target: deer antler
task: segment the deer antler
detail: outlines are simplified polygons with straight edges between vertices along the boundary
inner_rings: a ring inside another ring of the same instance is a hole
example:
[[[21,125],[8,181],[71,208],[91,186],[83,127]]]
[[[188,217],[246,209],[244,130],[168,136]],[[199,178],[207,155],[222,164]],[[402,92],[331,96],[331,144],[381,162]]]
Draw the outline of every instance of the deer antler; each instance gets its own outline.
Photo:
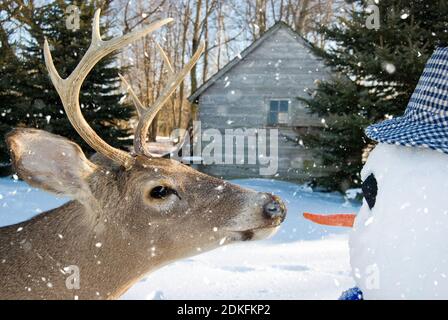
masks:
[[[204,51],[205,47],[205,43],[201,43],[191,59],[177,75],[174,72],[171,64],[166,54],[159,44],[156,42],[157,47],[161,53],[161,55],[167,65],[170,76],[167,82],[168,86],[163,90],[161,94],[156,100],[153,105],[149,107],[145,107],[136,95],[127,81],[120,75],[121,79],[126,86],[136,108],[139,118],[138,124],[135,132],[134,143],[134,149],[137,154],[153,157],[161,156],[149,152],[146,140],[148,131],[152,121],[158,112],[163,106],[171,95],[184,79],[184,78],[196,63]],[[177,149],[175,146],[173,150]]]
[[[163,49],[158,42],[155,42],[156,46],[158,49],[167,67],[169,74],[170,78],[174,73],[174,70],[170,61],[167,55]]]
[[[45,38],[44,47],[44,54],[46,66],[53,84],[58,92],[65,110],[70,122],[78,133],[92,148],[98,152],[128,168],[131,166],[134,160],[132,156],[128,153],[119,149],[112,147],[99,137],[86,121],[81,112],[79,101],[80,90],[83,82],[88,74],[98,61],[110,53],[127,45],[135,40],[144,36],[174,20],[170,18],[153,23],[146,27],[107,41],[101,39],[99,23],[100,17],[100,8],[95,13],[92,26],[92,38],[91,43],[86,53],[72,73],[67,78],[62,79],[58,73],[54,65],[47,40]]]

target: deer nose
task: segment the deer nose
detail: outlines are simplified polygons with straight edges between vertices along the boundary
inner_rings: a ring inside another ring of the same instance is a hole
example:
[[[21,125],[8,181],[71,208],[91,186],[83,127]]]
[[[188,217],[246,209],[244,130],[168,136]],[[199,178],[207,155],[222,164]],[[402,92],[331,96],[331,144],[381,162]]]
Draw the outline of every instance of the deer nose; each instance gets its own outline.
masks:
[[[272,195],[271,197],[272,199],[264,205],[263,210],[264,216],[270,219],[278,219],[280,218],[282,222],[285,218],[286,214],[286,207],[283,202],[279,197]]]

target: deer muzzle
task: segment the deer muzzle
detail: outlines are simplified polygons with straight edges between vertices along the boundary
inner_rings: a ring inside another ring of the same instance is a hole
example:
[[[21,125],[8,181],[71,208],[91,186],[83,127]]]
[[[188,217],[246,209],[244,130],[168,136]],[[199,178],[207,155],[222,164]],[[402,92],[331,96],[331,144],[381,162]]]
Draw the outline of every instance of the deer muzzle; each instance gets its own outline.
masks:
[[[263,209],[263,213],[266,218],[275,220],[279,220],[280,223],[284,221],[286,214],[287,210],[285,205],[281,199],[278,196],[272,195],[271,200],[264,205]]]

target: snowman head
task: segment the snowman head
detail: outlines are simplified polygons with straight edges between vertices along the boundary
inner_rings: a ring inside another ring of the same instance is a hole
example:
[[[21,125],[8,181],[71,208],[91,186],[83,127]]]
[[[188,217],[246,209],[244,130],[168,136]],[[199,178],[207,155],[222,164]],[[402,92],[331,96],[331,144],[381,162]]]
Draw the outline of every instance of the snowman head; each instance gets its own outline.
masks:
[[[391,145],[380,143],[371,153],[362,171],[364,198],[363,205],[356,218],[349,240],[351,265],[354,278],[366,298],[392,299],[433,298],[448,298],[448,155],[428,149]]]
[[[319,223],[334,225],[354,226],[349,239],[350,255],[353,277],[367,299],[427,299],[448,298],[448,48],[438,48],[430,58],[406,109],[404,116],[384,121],[366,128],[366,135],[379,143],[370,154],[361,174],[364,199],[360,212],[356,215],[304,215],[308,218]]]

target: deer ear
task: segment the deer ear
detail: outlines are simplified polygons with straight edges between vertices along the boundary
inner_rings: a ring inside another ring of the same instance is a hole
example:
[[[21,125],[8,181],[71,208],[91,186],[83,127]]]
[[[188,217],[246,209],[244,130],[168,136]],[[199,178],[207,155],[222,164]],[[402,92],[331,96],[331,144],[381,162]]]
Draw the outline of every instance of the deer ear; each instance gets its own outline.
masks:
[[[34,129],[15,129],[7,135],[6,140],[11,154],[13,165],[19,176],[31,185],[48,191],[79,199],[83,198],[90,193],[86,178],[95,170],[96,166],[88,160],[78,145],[63,137],[40,130]]]

